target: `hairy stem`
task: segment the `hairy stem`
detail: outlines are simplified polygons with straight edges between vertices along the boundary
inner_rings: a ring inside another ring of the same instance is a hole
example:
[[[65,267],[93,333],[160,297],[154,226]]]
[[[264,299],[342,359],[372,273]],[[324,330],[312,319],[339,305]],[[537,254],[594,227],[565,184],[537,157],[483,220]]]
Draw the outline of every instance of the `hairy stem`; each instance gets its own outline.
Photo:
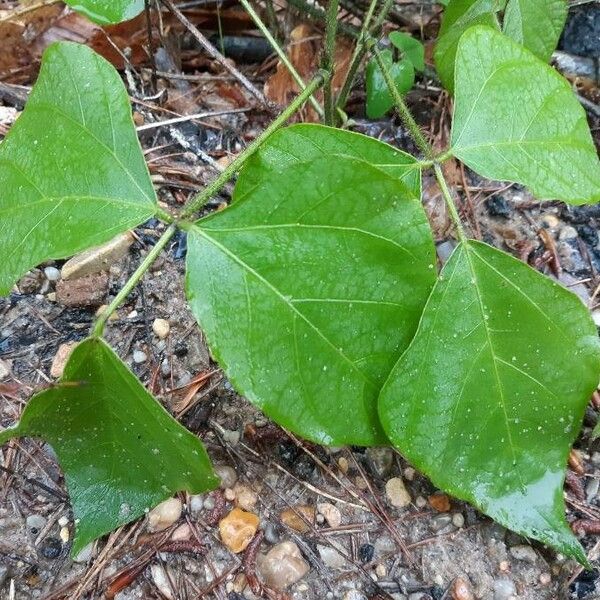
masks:
[[[371,28],[371,22],[378,0],[371,0],[371,2],[364,20],[359,37],[357,41],[345,81],[336,101],[336,105],[338,109],[343,110],[355,81],[358,70],[363,59],[367,51],[367,40],[369,34],[376,35],[377,31],[383,23],[393,4],[393,0],[386,0],[377,18]]]
[[[239,0],[244,8],[249,14],[277,54],[281,61],[286,67],[299,87],[302,91],[306,89],[306,84],[291,62],[282,48],[253,8],[248,0]],[[312,96],[308,99],[320,117],[323,118],[324,114],[324,110],[315,98]]]
[[[294,115],[311,96],[323,83],[326,76],[323,72],[319,72],[311,82],[269,126],[242,152],[238,156],[216,179],[194,198],[190,202],[181,213],[181,218],[185,219],[201,208],[217,193],[274,132],[278,130],[290,117]]]
[[[326,21],[326,12],[321,9],[316,7],[305,0],[288,0],[288,4],[294,7],[303,13],[315,19],[322,21]],[[338,29],[344,34],[354,38],[357,38],[359,34],[359,30],[353,26],[342,21],[338,23]]]
[[[103,311],[94,324],[91,335],[98,337],[102,336],[106,322],[109,318],[128,296],[141,279],[146,272],[154,262],[175,233],[177,229],[175,224],[171,224],[165,231],[154,246],[123,287],[104,311]]]
[[[384,61],[375,40],[371,38],[369,44],[375,59],[383,75],[389,90],[393,98],[399,115],[403,123],[410,133],[420,151],[428,158],[432,158],[433,151],[431,146],[424,136],[418,124],[415,120],[395,84],[392,78],[391,74]]]
[[[435,177],[439,185],[444,199],[448,209],[449,214],[455,226],[458,238],[462,242],[467,240],[467,237],[464,231],[460,217],[444,176],[441,167],[437,162],[434,166]]]
[[[326,33],[323,62],[322,67],[329,75],[324,84],[324,115],[325,125],[334,126],[334,103],[332,85],[332,80],[334,71],[335,49],[335,45],[337,29],[337,18],[338,14],[339,0],[329,0],[326,18]]]

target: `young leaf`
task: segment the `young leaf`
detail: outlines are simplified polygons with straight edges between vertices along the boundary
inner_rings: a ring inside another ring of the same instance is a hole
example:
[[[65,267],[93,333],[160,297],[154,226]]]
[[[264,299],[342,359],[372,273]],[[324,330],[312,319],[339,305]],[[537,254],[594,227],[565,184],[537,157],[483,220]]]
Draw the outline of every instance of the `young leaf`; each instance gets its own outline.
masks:
[[[409,59],[416,71],[423,71],[425,67],[424,56],[424,47],[421,42],[410,35],[403,32],[396,31],[389,34],[389,41]]]
[[[439,77],[446,89],[454,91],[454,73],[457,48],[460,38],[467,29],[476,25],[485,25],[499,29],[500,27],[496,13],[504,7],[506,0],[450,0],[444,12],[439,33],[438,39],[434,53],[434,58]]]
[[[132,19],[144,10],[144,0],[65,0],[67,4],[77,11],[85,15],[91,20],[101,24],[113,24]]]
[[[476,27],[466,32],[460,41],[456,64],[456,89],[451,152],[479,174],[488,178],[518,182],[528,187],[538,198],[562,200],[574,204],[597,202],[600,198],[600,164],[583,109],[572,92],[568,83],[554,70],[521,46],[489,27]]]
[[[568,4],[566,0],[509,0],[504,15],[503,29],[504,33],[533,52],[536,56],[545,62],[549,60],[558,42],[566,20],[568,11]]]
[[[280,175],[261,182],[225,210],[198,221],[188,233],[187,292],[191,307],[215,356],[238,391],[282,425],[308,439],[325,444],[373,445],[387,443],[378,421],[376,401],[380,385],[414,333],[427,295],[434,282],[434,252],[430,229],[420,201],[401,182],[363,161],[332,154],[326,162],[322,158],[281,168]]]
[[[320,125],[306,124],[298,124],[276,131],[246,163],[239,176],[234,192],[234,200],[247,194],[259,183],[270,177],[278,177],[280,172],[286,167],[299,162],[307,162],[320,157],[324,158],[336,154],[357,158],[369,163],[394,177],[401,179],[415,197],[421,197],[421,185],[420,170],[414,157],[409,154],[371,137],[348,131]]]
[[[57,385],[36,395],[29,401],[17,426],[0,433],[0,445],[12,438],[25,436],[42,438],[54,448],[64,473],[74,513],[76,531],[72,551],[74,556],[89,542],[141,516],[147,510],[180,490],[201,493],[219,484],[202,443],[174,420],[144,388],[124,364],[102,340],[91,338],[83,342],[74,350],[65,370],[65,374]]]
[[[127,93],[116,71],[109,63],[85,46],[71,43],[59,43],[49,47],[44,54],[40,74],[26,107],[0,147],[0,241],[4,250],[0,268],[0,295],[9,292],[13,283],[28,269],[48,259],[65,257],[86,248],[106,242],[117,234],[145,221],[156,212],[156,198],[133,124]]]
[[[479,507],[482,511],[510,529],[539,540],[582,562],[586,557],[564,517],[563,483],[568,451],[577,434],[588,401],[599,380],[600,348],[597,332],[586,308],[574,294],[512,257],[485,244],[471,241],[459,245],[445,267],[428,301],[414,340],[393,370],[380,396],[380,413],[383,426],[395,446],[440,488]]]
[[[367,64],[366,73],[367,107],[367,116],[372,119],[381,117],[392,108],[394,102],[383,75],[383,74],[374,58]],[[391,50],[385,50],[381,52],[382,58],[388,69],[397,89],[403,94],[409,91],[413,87],[415,77],[414,68],[410,60],[405,58],[398,62],[394,62]]]

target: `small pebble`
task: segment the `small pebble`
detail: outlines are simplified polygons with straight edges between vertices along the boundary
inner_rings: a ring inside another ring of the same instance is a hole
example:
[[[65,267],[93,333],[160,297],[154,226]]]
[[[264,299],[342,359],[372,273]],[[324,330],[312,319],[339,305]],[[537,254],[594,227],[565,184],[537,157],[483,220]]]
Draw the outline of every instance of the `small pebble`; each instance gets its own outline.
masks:
[[[566,226],[562,227],[558,236],[559,240],[564,241],[574,239],[578,237],[578,232],[573,226]]]
[[[182,502],[177,498],[169,498],[161,503],[149,512],[147,516],[149,530],[155,532],[162,531],[168,528],[180,518],[182,511]]]
[[[105,301],[108,289],[108,275],[105,273],[98,273],[67,281],[63,278],[56,283],[56,299],[58,303],[68,307],[97,307],[103,304]]]
[[[375,572],[378,577],[381,578],[385,577],[387,574],[387,570],[384,564],[377,564],[376,569],[375,567]]]
[[[258,555],[257,560],[257,568],[267,585],[278,590],[282,590],[299,581],[309,572],[310,568],[309,564],[305,561],[297,545],[291,541],[286,541],[276,545],[265,555]]]
[[[44,268],[44,273],[46,277],[49,281],[54,282],[58,281],[60,279],[61,275],[60,271],[55,267],[51,266]]]
[[[430,496],[428,500],[430,505],[439,512],[448,512],[451,507],[450,498],[445,494],[441,493],[437,493]]]
[[[507,578],[499,578],[494,581],[493,586],[494,593],[493,600],[512,600],[516,593],[516,588],[514,582]]]
[[[338,460],[338,466],[342,474],[347,474],[349,469],[349,465],[348,460],[344,457],[340,457]]]
[[[471,585],[467,580],[461,577],[455,579],[452,585],[452,600],[474,600],[474,597]]]
[[[190,513],[194,516],[198,516],[204,508],[204,495],[200,494],[190,496],[189,501],[189,507]]]
[[[246,549],[246,548],[256,533],[260,520],[256,514],[245,511],[239,508],[234,508],[228,515],[219,522],[219,530],[222,542],[233,552],[239,553]]]
[[[452,522],[455,527],[460,529],[460,528],[464,527],[465,521],[464,516],[460,513],[455,513],[452,517]]]
[[[407,506],[411,503],[411,498],[409,493],[406,488],[402,479],[395,477],[387,481],[385,487],[387,499],[391,505],[397,508],[403,508]]]
[[[47,537],[42,541],[40,551],[43,557],[47,559],[56,559],[61,555],[63,546],[60,540],[54,537]]]
[[[416,507],[421,509],[427,506],[427,500],[422,496],[417,496],[416,500],[415,498],[415,503]]]
[[[388,476],[391,472],[393,464],[394,454],[393,450],[388,447],[374,447],[366,449],[365,453],[366,461],[370,471],[376,476],[382,479]]]
[[[170,582],[174,580],[166,572],[161,564],[152,564],[150,568],[152,579],[159,591],[161,595],[170,600],[174,600],[172,586]]]
[[[317,545],[317,550],[321,559],[325,565],[331,568],[343,568],[346,564],[346,560],[336,549],[329,546]]]
[[[69,541],[70,535],[70,533],[68,527],[64,526],[65,527],[61,527],[59,534],[61,541],[65,544]]]
[[[258,497],[256,493],[248,486],[239,482],[233,487],[234,496],[235,505],[247,511],[252,511],[257,503]]]
[[[410,467],[408,467],[404,469],[403,474],[404,478],[408,481],[413,481],[415,477],[416,472],[414,468]]]
[[[362,592],[358,590],[354,589],[350,590],[349,590],[343,595],[343,600],[368,600],[368,597]]]
[[[323,515],[329,526],[333,528],[341,526],[341,512],[337,507],[332,504],[328,503],[320,503],[316,505],[320,514]]]
[[[140,350],[135,350],[132,355],[134,363],[139,364],[146,362],[147,358],[147,357],[146,353]]]
[[[170,325],[168,321],[162,318],[158,318],[153,321],[152,328],[157,337],[162,340],[167,338],[170,332]]]
[[[268,522],[264,527],[264,538],[267,543],[272,544],[276,544],[280,542],[280,536],[278,528],[274,523]]]
[[[537,557],[536,553],[532,547],[527,545],[517,545],[510,548],[509,552],[515,559],[526,562],[533,563],[536,561]]]
[[[78,554],[73,558],[74,562],[81,564],[86,563],[92,558],[93,553],[94,543],[90,542],[80,550]]]
[[[597,496],[600,488],[600,479],[596,478],[590,478],[586,484],[585,488],[586,498],[589,504],[593,499]]]
[[[62,377],[65,367],[72,352],[78,344],[78,342],[68,342],[60,345],[53,359],[50,370],[51,377],[56,378]]]
[[[190,525],[187,523],[183,523],[176,528],[171,535],[170,539],[173,541],[178,541],[187,540],[191,538],[192,532]]]
[[[301,505],[283,510],[280,515],[281,522],[285,525],[301,533],[307,533],[310,529],[310,524],[314,524],[315,518],[315,513],[314,508],[308,506]]]
[[[366,543],[359,546],[358,550],[358,554],[359,560],[363,563],[368,563],[373,559],[375,548],[372,544]]]
[[[552,574],[544,572],[546,573],[541,573],[539,577],[540,584],[545,585],[547,585],[551,583],[552,579],[551,575]]]
[[[560,223],[558,219],[555,215],[550,214],[547,214],[542,218],[542,222],[545,227],[549,229],[553,229],[557,227]]]
[[[439,514],[431,519],[430,524],[431,529],[437,533],[443,532],[448,526],[452,526],[452,517],[447,514]]]
[[[46,518],[40,515],[35,514],[33,515],[29,515],[26,519],[26,525],[27,529],[33,536],[37,536],[44,528],[47,522]]]
[[[69,521],[68,517],[67,517],[63,515],[58,520],[58,524],[60,527],[64,527],[68,525]]]
[[[226,465],[215,465],[214,470],[221,480],[220,485],[221,489],[233,488],[233,487],[237,481],[237,473],[233,467]]]
[[[0,381],[7,379],[11,373],[11,365],[8,361],[1,359],[0,360]]]

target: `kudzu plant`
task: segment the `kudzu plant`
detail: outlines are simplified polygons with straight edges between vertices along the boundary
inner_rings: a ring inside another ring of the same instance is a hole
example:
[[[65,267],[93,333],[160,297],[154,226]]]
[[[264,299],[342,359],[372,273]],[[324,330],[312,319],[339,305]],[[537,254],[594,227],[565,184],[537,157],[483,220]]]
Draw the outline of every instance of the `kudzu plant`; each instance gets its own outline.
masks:
[[[76,520],[75,554],[88,542],[129,521],[178,490],[200,493],[218,485],[204,447],[160,406],[102,339],[105,323],[179,229],[188,233],[186,295],[213,354],[236,389],[276,422],[310,441],[334,445],[393,445],[440,488],[471,503],[503,525],[587,564],[585,553],[567,524],[562,490],[567,456],[600,373],[600,343],[588,310],[573,293],[508,254],[466,236],[440,166],[454,156],[482,177],[520,183],[541,199],[558,199],[575,205],[600,202],[600,164],[583,110],[566,80],[545,63],[556,29],[533,32],[537,3],[450,0],[436,54],[441,75],[448,85],[444,47],[452,57],[453,118],[450,147],[436,156],[407,109],[386,56],[371,39],[369,46],[399,113],[423,155],[418,158],[360,134],[318,125],[282,126],[329,76],[319,72],[305,90],[223,173],[176,215],[160,209],[136,135],[125,89],[114,67],[85,46],[61,42],[48,48],[26,108],[0,146],[0,236],[5,252],[0,268],[0,291],[7,294],[22,275],[42,261],[67,257],[155,217],[168,224],[164,233],[70,358],[61,381],[31,398],[17,425],[0,433],[0,444],[16,436],[35,436],[51,443],[63,468]],[[457,231],[458,245],[438,275],[431,230],[421,203],[421,172],[432,168]],[[194,215],[235,173],[239,173],[230,208],[194,221]],[[503,33],[497,18],[504,7]]]

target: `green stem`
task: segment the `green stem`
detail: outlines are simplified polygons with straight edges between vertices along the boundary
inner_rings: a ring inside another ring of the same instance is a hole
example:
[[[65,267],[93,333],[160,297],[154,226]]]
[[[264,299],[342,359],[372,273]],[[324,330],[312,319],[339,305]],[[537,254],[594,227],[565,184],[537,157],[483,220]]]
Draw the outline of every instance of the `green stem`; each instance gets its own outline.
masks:
[[[169,224],[174,223],[175,219],[171,214],[161,208],[158,208],[155,214],[156,217],[164,222],[168,223]]]
[[[431,146],[425,138],[419,126],[412,115],[400,93],[395,85],[390,72],[386,65],[378,48],[375,40],[372,37],[369,42],[371,49],[386,82],[389,91],[393,98],[399,115],[403,123],[410,133],[420,151],[428,158],[432,158],[433,151]]]
[[[462,225],[461,220],[450,192],[440,165],[435,162],[434,167],[435,176],[440,188],[448,209],[451,218],[455,226],[459,241],[463,242],[468,240]]]
[[[279,58],[288,70],[299,87],[302,91],[306,89],[306,84],[289,59],[277,41],[273,36],[258,14],[250,4],[248,0],[240,0],[241,4],[251,17],[277,54]],[[311,96],[309,100],[320,117],[323,118],[324,114],[324,110],[315,98]]]
[[[332,81],[334,70],[335,46],[335,42],[337,30],[337,18],[338,14],[339,0],[329,0],[326,17],[326,32],[323,63],[322,67],[329,75],[324,84],[324,115],[325,125],[334,126],[334,103],[332,85]]]
[[[181,213],[181,218],[185,219],[201,208],[215,195],[219,192],[222,188],[254,153],[259,149],[261,145],[291,117],[295,114],[308,99],[323,83],[326,75],[320,71],[311,82],[269,126],[242,152],[238,156],[216,179],[194,198],[190,202]]]
[[[173,236],[177,230],[176,226],[173,222],[165,231],[151,250],[117,295],[101,314],[96,321],[91,332],[92,336],[99,337],[103,335],[104,328],[106,323],[109,318],[128,296],[144,275]]]

